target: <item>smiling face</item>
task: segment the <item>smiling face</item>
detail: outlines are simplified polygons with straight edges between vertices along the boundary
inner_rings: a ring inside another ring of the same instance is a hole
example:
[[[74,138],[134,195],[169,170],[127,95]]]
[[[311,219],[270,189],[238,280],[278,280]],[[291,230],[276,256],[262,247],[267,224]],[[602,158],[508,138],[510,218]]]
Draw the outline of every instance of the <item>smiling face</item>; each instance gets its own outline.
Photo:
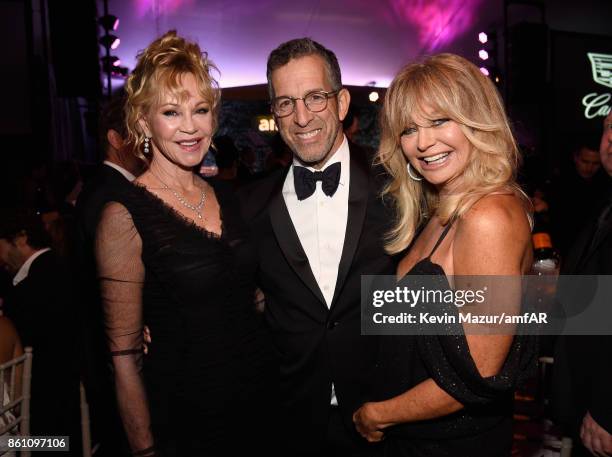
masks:
[[[211,143],[213,132],[213,115],[209,102],[204,99],[200,93],[197,81],[192,74],[182,74],[179,79],[183,90],[182,94],[163,93],[159,104],[152,107],[149,113],[140,120],[140,125],[147,137],[151,138],[153,159],[169,162],[184,169],[189,169],[201,163],[208,150]]]
[[[407,126],[401,136],[401,147],[404,155],[412,167],[430,183],[437,187],[440,191],[448,189],[450,185],[454,188],[460,185],[461,175],[465,169],[471,154],[471,144],[458,123],[442,116],[435,116],[436,113],[428,112],[426,117],[416,116],[413,123]]]
[[[277,124],[283,139],[300,161],[315,168],[321,168],[341,145],[343,140],[342,123],[348,109],[350,98],[347,90],[341,89],[337,96],[329,97],[326,109],[320,112],[314,113],[308,110],[304,104],[303,100],[297,100],[294,112],[288,116],[277,118]],[[272,85],[275,96],[302,97],[313,91],[330,91],[334,89],[328,75],[324,60],[316,55],[309,55],[291,60],[285,65],[273,71],[271,77]]]

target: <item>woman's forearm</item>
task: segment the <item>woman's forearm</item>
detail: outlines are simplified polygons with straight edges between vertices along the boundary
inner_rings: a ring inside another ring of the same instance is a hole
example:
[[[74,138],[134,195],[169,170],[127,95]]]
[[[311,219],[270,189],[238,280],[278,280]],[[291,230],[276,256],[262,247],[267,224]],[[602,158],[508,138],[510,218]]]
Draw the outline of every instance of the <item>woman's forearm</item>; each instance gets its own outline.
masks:
[[[380,421],[387,426],[402,423],[421,421],[437,418],[451,414],[463,408],[463,405],[436,384],[434,380],[430,378],[424,381],[402,394],[388,400],[377,403],[377,409],[380,415]]]
[[[119,411],[130,446],[133,452],[151,448],[154,446],[154,441],[151,426],[150,416],[145,388],[138,368],[127,356],[124,360],[115,360],[115,384]]]

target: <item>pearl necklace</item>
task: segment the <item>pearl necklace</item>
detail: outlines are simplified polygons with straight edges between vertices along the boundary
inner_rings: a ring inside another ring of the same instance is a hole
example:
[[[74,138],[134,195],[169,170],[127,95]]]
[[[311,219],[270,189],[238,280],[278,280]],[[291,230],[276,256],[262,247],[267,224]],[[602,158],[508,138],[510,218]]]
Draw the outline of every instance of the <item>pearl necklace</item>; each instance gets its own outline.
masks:
[[[171,188],[154,173],[150,170],[149,170],[167,190],[171,191],[177,200],[185,207],[194,211],[199,219],[203,219],[201,211],[205,203],[205,191],[201,188],[201,195],[199,203],[197,205],[193,205],[186,200],[184,196],[183,196],[173,189]]]

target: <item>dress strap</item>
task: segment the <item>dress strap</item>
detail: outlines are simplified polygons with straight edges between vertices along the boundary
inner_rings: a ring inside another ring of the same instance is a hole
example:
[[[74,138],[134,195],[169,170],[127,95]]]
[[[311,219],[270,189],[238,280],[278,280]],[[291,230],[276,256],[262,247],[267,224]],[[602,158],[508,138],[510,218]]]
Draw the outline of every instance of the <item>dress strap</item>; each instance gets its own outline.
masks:
[[[434,253],[437,249],[448,233],[452,225],[453,224],[449,222],[443,231],[427,258],[429,259]]]

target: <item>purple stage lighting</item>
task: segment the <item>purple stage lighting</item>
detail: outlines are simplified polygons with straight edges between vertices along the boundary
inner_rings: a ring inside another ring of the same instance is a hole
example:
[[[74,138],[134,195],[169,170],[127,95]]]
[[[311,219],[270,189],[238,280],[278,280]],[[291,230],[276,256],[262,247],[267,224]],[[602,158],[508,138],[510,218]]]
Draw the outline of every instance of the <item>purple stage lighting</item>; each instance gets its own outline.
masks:
[[[490,74],[489,70],[485,67],[480,67],[480,68],[481,74],[482,72],[485,76],[489,76]]]
[[[171,29],[176,29],[179,35],[197,41],[220,69],[219,81],[222,88],[266,83],[266,60],[270,51],[283,42],[297,37],[310,36],[335,52],[339,58],[344,84],[361,86],[374,79],[377,87],[385,87],[391,82],[401,62],[410,61],[435,52],[451,52],[465,56],[474,55],[474,38],[501,15],[502,8],[499,2],[486,2],[482,0],[389,0],[381,3],[368,0],[350,0],[289,2],[280,0],[133,0],[112,3],[116,15],[121,18],[121,45],[114,53],[119,56],[126,67],[133,68],[136,63],[136,55],[156,38]],[[494,38],[489,35],[487,46]]]
[[[469,29],[474,24],[477,8],[481,0],[432,0],[426,2],[422,0],[391,0],[391,5],[394,9],[398,17],[418,28],[419,42],[427,51],[432,51],[452,42]]]
[[[487,60],[489,57],[489,55],[487,51],[483,49],[481,49],[478,54],[480,59],[485,60]]]
[[[480,32],[478,36],[478,40],[483,44],[487,43],[488,39],[488,37],[486,33],[482,32]]]

